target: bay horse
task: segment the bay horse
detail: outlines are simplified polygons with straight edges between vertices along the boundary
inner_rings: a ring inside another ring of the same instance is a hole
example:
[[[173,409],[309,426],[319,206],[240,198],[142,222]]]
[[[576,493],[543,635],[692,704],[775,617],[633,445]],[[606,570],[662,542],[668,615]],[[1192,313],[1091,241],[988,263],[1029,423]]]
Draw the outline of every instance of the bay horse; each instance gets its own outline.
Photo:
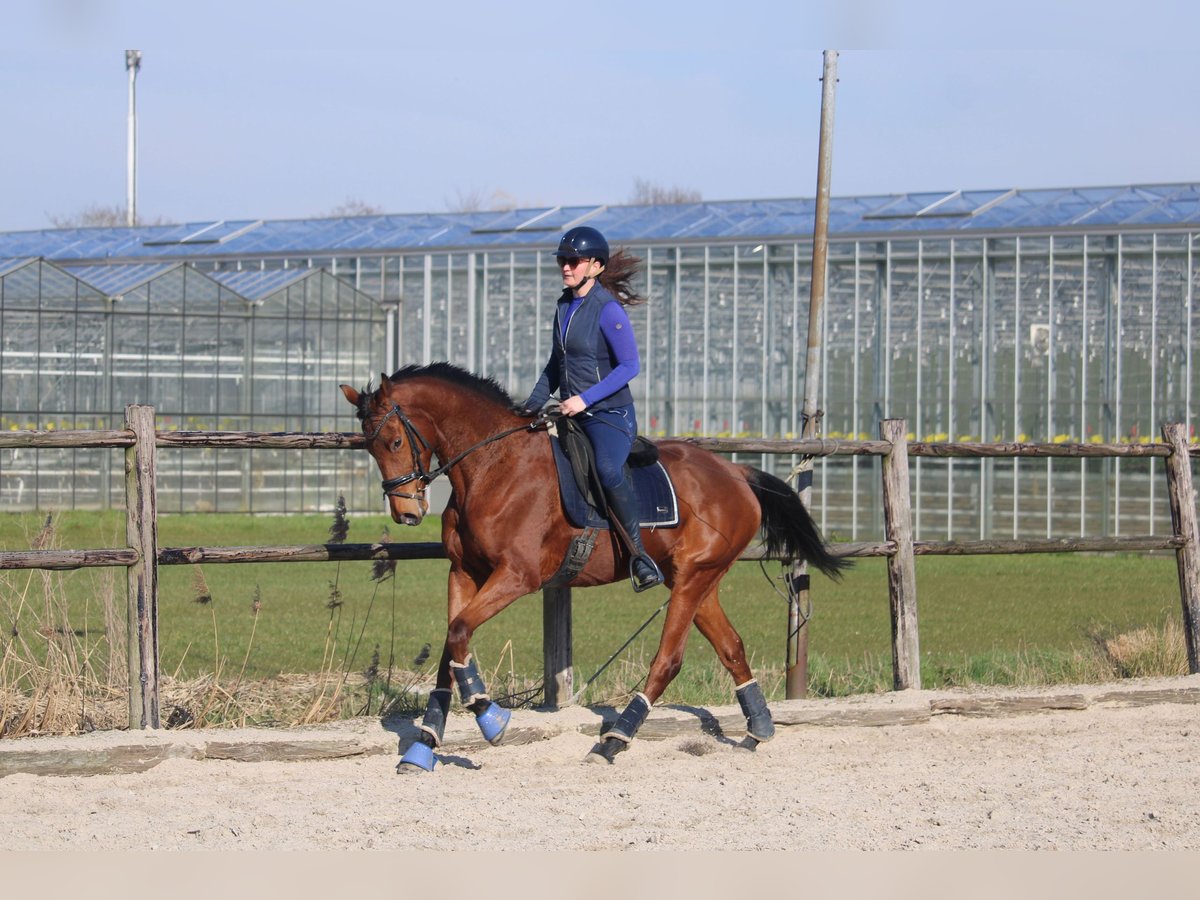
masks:
[[[445,362],[407,366],[382,379],[378,389],[339,386],[361,422],[366,448],[378,465],[391,516],[398,524],[417,525],[428,511],[427,484],[444,472],[453,489],[442,519],[442,539],[450,565],[448,580],[448,629],[433,691],[418,736],[397,767],[433,771],[450,704],[452,680],[489,743],[499,744],[511,714],[490,699],[469,647],[474,631],[517,599],[537,591],[559,572],[577,530],[565,519],[550,442],[498,383]],[[798,495],[780,478],[746,465],[739,465],[684,441],[658,441],[659,458],[672,479],[679,504],[679,526],[645,531],[644,546],[662,570],[670,595],[661,638],[644,685],[587,758],[610,762],[627,746],[681,666],[686,638],[693,623],[711,644],[734,681],[736,697],[747,720],[749,747],[773,737],[774,725],[763,694],[748,665],[742,641],[719,604],[718,584],[760,530],[770,555],[803,560],[833,578],[849,563],[831,555]],[[626,576],[629,555],[620,541],[600,539],[570,587],[608,584]],[[430,470],[435,455],[441,467]]]

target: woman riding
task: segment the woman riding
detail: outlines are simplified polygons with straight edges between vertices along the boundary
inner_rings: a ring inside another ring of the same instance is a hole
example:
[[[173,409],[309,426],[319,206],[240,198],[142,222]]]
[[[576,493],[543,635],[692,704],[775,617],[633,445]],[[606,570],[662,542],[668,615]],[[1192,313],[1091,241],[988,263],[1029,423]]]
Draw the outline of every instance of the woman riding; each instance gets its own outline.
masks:
[[[581,225],[567,231],[561,238],[556,254],[564,289],[557,301],[552,350],[548,362],[524,406],[529,414],[537,412],[557,390],[561,412],[578,420],[591,443],[611,516],[626,534],[631,552],[630,573],[635,591],[645,590],[663,582],[663,574],[646,553],[641,542],[638,503],[631,480],[627,477],[626,462],[638,428],[629,382],[641,371],[635,335],[625,307],[646,302],[628,286],[640,262],[620,251],[610,257],[608,242],[597,229]]]

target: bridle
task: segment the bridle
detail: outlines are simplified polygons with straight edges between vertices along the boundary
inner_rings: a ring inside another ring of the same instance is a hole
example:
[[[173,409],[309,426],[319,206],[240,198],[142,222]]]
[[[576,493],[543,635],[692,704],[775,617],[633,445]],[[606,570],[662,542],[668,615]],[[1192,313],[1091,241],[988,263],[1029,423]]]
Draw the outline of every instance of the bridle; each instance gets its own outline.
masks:
[[[431,481],[445,470],[445,466],[433,473],[426,472],[417,448],[418,441],[422,448],[432,453],[432,448],[397,404],[393,403],[391,409],[381,417],[374,431],[365,439],[368,444],[378,437],[387,421],[394,416],[398,418],[403,426],[412,457],[414,467],[409,473],[381,481],[384,496],[416,500],[420,502],[426,502],[425,489]],[[404,492],[397,489],[417,480],[421,481],[421,486],[416,493]]]
[[[416,444],[432,455],[433,449],[397,403],[393,403],[390,409],[381,417],[374,430],[365,440],[368,444],[377,438],[389,418],[397,417],[403,427],[412,458],[413,469],[404,475],[382,480],[381,485],[385,496],[416,500],[420,503],[428,503],[425,495],[427,486],[438,477],[444,474],[475,450],[520,431],[534,431],[546,424],[546,417],[542,414],[529,423],[505,430],[476,443],[434,470],[426,471]],[[413,493],[397,490],[414,481],[419,481],[422,485]]]

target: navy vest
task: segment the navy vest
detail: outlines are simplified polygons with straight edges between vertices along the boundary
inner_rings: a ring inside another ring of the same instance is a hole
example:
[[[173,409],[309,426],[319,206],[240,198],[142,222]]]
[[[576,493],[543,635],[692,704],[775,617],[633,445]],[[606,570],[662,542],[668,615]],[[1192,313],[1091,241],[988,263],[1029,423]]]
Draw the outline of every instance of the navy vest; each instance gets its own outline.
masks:
[[[570,318],[564,339],[562,321],[573,298],[568,289],[559,301],[556,314],[554,333],[555,350],[560,359],[559,396],[564,400],[582,392],[598,383],[612,371],[618,362],[612,355],[600,327],[600,313],[606,304],[620,302],[597,281]],[[627,384],[615,393],[591,405],[591,409],[600,410],[632,405],[634,400]]]

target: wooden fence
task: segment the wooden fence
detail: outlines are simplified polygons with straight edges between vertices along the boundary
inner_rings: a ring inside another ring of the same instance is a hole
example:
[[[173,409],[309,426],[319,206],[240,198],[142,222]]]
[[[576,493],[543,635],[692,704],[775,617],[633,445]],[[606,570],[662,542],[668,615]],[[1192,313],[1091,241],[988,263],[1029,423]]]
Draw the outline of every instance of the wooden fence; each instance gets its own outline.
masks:
[[[882,457],[884,541],[834,544],[835,554],[856,557],[886,556],[892,627],[894,689],[921,687],[915,556],[1100,551],[1174,550],[1176,557],[1189,670],[1200,673],[1200,545],[1190,459],[1200,448],[1189,448],[1182,424],[1164,424],[1162,444],[925,443],[907,441],[905,420],[884,420],[879,441],[684,439],[712,451],[816,456],[859,455]],[[216,447],[252,449],[361,449],[362,435],[345,433],[156,432],[153,407],[134,405],[126,408],[126,429],[103,431],[31,431],[0,434],[0,448],[121,448],[125,450],[127,547],[110,549],[0,551],[0,569],[69,569],[114,565],[127,568],[130,728],[159,728],[159,691],[157,566],[179,564],[445,558],[441,543],[330,544],[290,546],[161,548],[157,547],[156,490],[157,448]],[[1151,536],[939,542],[912,539],[908,456],[951,457],[1164,457],[1173,527],[1170,537]],[[572,697],[571,603],[570,589],[544,590],[545,695],[547,704],[556,705]],[[742,558],[762,559],[762,549],[754,546]]]

